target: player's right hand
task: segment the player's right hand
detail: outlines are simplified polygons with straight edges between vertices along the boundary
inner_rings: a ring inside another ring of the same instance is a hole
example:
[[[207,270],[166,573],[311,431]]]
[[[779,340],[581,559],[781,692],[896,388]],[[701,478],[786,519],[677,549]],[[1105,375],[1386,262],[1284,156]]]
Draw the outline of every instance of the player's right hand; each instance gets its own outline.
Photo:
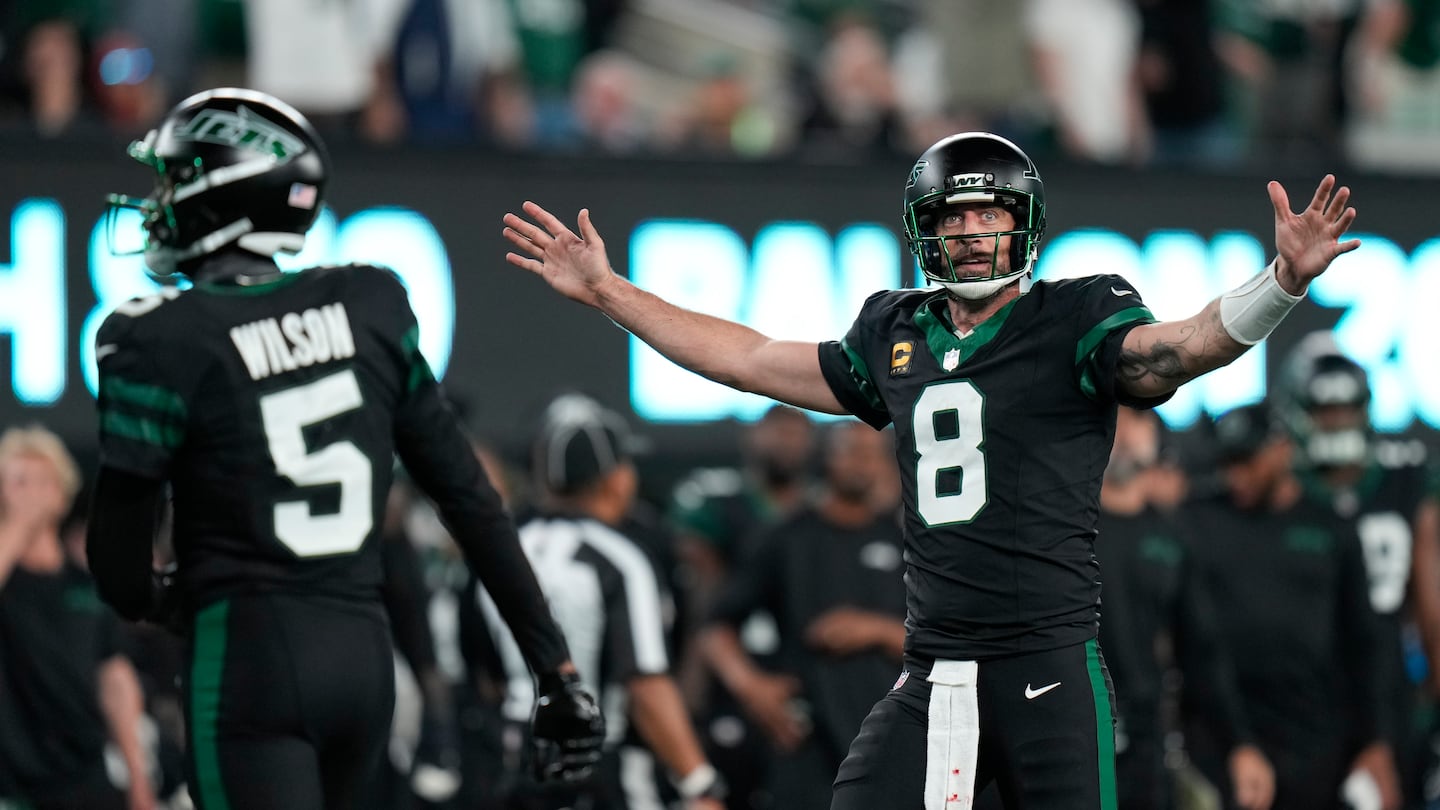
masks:
[[[526,201],[522,209],[534,222],[509,212],[503,219],[505,226],[503,234],[520,251],[505,254],[508,262],[540,276],[556,291],[583,304],[598,307],[603,286],[618,279],[610,267],[603,241],[591,221],[588,209],[581,209],[578,218],[579,235],[572,231],[556,217],[535,203]]]
[[[593,697],[582,688],[578,675],[573,672],[543,674],[539,680],[539,694],[531,724],[537,778],[543,782],[582,782],[588,779],[600,757],[605,735],[605,723],[601,712]]]

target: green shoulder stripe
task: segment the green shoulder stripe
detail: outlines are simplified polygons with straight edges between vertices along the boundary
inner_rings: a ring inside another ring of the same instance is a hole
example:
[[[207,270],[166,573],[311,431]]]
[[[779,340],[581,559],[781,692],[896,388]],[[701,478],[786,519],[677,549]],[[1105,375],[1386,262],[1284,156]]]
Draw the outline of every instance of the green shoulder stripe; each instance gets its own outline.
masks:
[[[856,382],[861,393],[872,407],[879,411],[884,411],[885,407],[874,384],[872,375],[863,357],[847,341],[842,339],[841,346],[851,365],[851,376]]]
[[[419,348],[418,324],[409,329],[401,338],[401,347],[409,367],[409,372],[406,384],[406,393],[412,392],[423,384],[434,380],[433,373],[430,368],[428,362]]]
[[[138,441],[168,449],[174,449],[182,443],[184,434],[182,429],[145,417],[138,417],[107,410],[101,417],[101,431],[117,437]]]
[[[186,403],[179,394],[167,388],[157,385],[134,382],[109,375],[101,382],[101,396],[107,399],[148,410],[184,418],[187,412]]]
[[[1140,324],[1156,323],[1156,319],[1146,306],[1137,306],[1118,311],[1092,327],[1077,343],[1075,362],[1078,367],[1086,361],[1109,333],[1121,326],[1133,323]]]

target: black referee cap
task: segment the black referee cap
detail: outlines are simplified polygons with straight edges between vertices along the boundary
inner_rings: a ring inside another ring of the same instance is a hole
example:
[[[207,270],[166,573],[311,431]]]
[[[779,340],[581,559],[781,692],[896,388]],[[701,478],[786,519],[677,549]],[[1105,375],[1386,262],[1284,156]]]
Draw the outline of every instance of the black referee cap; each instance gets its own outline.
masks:
[[[572,393],[562,395],[551,401],[542,414],[541,424],[533,450],[534,469],[539,484],[548,491],[563,495],[573,494],[599,479],[617,466],[633,457],[636,450],[636,442],[623,418],[586,395]]]

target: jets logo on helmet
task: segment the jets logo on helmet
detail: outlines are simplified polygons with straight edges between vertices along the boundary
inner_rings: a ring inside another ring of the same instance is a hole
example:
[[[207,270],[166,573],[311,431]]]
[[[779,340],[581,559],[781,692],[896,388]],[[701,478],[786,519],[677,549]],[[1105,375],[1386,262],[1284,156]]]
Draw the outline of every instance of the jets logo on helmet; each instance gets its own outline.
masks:
[[[286,161],[307,150],[304,142],[241,105],[233,112],[220,109],[206,109],[198,113],[182,128],[176,131],[176,137],[196,141],[249,149]]]
[[[928,164],[928,160],[921,159],[916,162],[911,171],[908,182],[906,186],[907,190],[915,186],[919,178]]]

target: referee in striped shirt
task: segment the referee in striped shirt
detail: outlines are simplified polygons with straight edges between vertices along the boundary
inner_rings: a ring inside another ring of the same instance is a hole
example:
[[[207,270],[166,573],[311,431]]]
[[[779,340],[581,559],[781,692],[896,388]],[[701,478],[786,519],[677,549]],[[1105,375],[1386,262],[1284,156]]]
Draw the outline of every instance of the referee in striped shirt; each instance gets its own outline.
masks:
[[[668,772],[686,810],[724,810],[724,784],[706,760],[680,693],[669,672],[670,662],[666,646],[669,599],[649,555],[619,528],[634,502],[639,478],[629,455],[632,441],[623,419],[589,398],[569,393],[551,402],[544,413],[533,456],[539,512],[520,527],[520,539],[556,619],[565,634],[583,683],[599,697],[608,719],[607,756],[596,783],[585,796],[540,796],[533,805],[538,808],[567,807],[612,810],[664,810],[667,806],[654,779],[656,757]],[[504,715],[523,729],[534,700],[533,683],[517,647],[483,589],[477,599],[508,675]],[[644,747],[630,742],[638,736]]]

